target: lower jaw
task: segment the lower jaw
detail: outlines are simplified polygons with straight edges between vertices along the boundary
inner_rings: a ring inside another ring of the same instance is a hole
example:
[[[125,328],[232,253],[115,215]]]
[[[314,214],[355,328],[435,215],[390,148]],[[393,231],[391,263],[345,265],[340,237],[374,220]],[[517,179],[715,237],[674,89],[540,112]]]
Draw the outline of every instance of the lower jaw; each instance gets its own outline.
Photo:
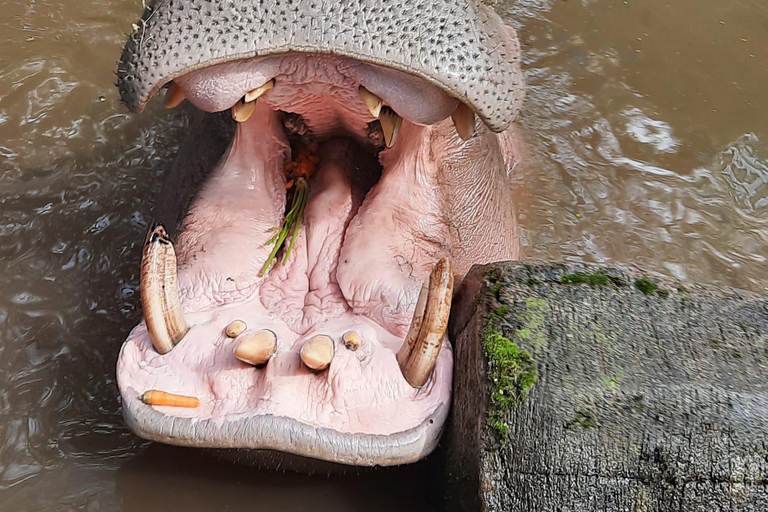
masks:
[[[260,155],[230,153],[230,158],[212,177],[188,217],[179,238],[180,286],[189,332],[171,352],[162,356],[154,350],[144,323],[135,329],[123,348],[118,366],[118,380],[124,400],[124,413],[129,426],[142,437],[170,444],[211,448],[267,449],[349,465],[394,465],[420,460],[435,447],[449,408],[452,367],[450,344],[445,339],[433,373],[426,385],[416,389],[406,381],[396,357],[406,334],[420,282],[411,276],[410,298],[398,297],[397,307],[382,315],[382,308],[352,302],[339,285],[338,266],[344,250],[345,234],[360,205],[349,185],[340,192],[338,179],[315,185],[311,204],[324,204],[322,198],[333,197],[325,215],[308,216],[290,260],[277,264],[264,280],[256,275],[270,249],[263,247],[269,232],[282,218],[284,186],[279,177],[287,143],[272,126],[273,137],[266,137],[256,149],[249,140],[249,151],[264,152]],[[235,319],[243,320],[251,329],[269,329],[279,338],[277,353],[264,368],[253,368],[232,357],[235,341],[224,334],[225,327]],[[301,365],[300,349],[315,334],[330,336],[338,346],[331,366],[318,374]],[[150,388],[199,397],[202,405],[197,409],[153,408],[141,402],[139,395]],[[356,331],[364,341],[357,351],[346,350],[339,340],[346,331]],[[227,235],[221,224],[235,226],[235,233]],[[289,297],[298,288],[307,292],[303,297]],[[323,235],[318,237],[313,221],[324,227]],[[261,123],[276,123],[275,119],[264,116]],[[203,226],[218,226],[219,230],[198,230]],[[212,213],[218,222],[203,218]],[[323,172],[339,174],[340,168]],[[375,318],[361,314],[375,312]]]

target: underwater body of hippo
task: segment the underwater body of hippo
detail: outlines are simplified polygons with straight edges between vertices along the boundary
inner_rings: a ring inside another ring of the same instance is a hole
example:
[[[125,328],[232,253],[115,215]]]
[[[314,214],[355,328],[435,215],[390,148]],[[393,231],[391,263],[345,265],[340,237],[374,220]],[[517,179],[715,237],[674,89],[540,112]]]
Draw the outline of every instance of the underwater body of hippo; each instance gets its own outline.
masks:
[[[125,104],[140,112],[154,93],[167,84],[166,106],[187,100],[200,111],[167,178],[154,215],[166,226],[153,225],[144,247],[141,289],[145,320],[132,331],[121,352],[117,372],[127,424],[142,438],[183,446],[250,449],[264,460],[313,459],[362,466],[402,464],[419,460],[435,449],[451,405],[452,350],[445,332],[453,290],[472,264],[519,258],[519,240],[508,178],[518,158],[512,123],[521,106],[523,91],[517,35],[489,8],[474,0],[225,0],[157,0],[134,27],[118,67],[118,87]],[[198,398],[199,407],[147,406],[140,397],[149,389]],[[247,364],[233,354],[242,343],[250,342],[256,359]],[[235,338],[227,329],[237,319],[248,329]],[[310,172],[290,174],[305,165]]]

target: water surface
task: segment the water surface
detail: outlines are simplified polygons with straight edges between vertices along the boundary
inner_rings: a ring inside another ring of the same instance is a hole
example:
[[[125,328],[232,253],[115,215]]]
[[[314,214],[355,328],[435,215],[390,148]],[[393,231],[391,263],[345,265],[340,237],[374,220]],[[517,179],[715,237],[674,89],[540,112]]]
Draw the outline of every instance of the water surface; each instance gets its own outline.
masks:
[[[151,445],[131,435],[122,423],[114,370],[120,344],[140,316],[138,294],[140,247],[160,184],[186,126],[183,117],[154,103],[142,116],[127,115],[113,86],[115,65],[127,32],[141,10],[140,2],[111,0],[26,1],[4,3],[0,25],[0,510],[15,510],[229,510],[252,508],[291,510],[423,510],[429,507],[423,491],[413,484],[425,475],[422,467],[335,479],[266,474],[219,464],[190,451]],[[764,98],[768,76],[768,7],[760,0],[523,0],[496,6],[520,32],[529,87],[522,123],[529,155],[517,171],[516,187],[525,252],[528,257],[595,262],[627,262],[686,279],[763,291],[768,287],[768,101]]]

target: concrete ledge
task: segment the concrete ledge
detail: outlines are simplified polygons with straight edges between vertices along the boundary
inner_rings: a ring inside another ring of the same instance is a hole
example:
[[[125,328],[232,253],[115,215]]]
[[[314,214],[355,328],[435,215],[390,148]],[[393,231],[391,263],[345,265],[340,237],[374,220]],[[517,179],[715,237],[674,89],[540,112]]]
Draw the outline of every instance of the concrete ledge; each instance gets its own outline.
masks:
[[[768,299],[747,292],[681,283],[634,270],[582,265],[500,263],[471,269],[454,304],[451,328],[455,356],[454,403],[444,448],[443,504],[447,510],[532,511],[768,511]]]

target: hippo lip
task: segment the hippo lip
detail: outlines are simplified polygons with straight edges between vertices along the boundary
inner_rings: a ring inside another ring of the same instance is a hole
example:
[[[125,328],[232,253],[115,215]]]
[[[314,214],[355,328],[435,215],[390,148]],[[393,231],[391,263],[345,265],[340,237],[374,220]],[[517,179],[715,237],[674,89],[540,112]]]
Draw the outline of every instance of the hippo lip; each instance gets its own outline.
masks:
[[[422,291],[452,253],[444,242],[451,221],[444,216],[437,191],[441,164],[432,154],[438,140],[451,145],[461,144],[447,115],[456,108],[456,100],[419,79],[347,58],[324,55],[290,54],[221,64],[193,71],[175,80],[177,91],[202,110],[217,111],[230,108],[239,122],[229,150],[198,193],[174,243],[156,226],[146,243],[142,272],[142,301],[146,318],[129,336],[121,351],[117,371],[126,420],[134,432],[148,439],[185,446],[274,450],[343,464],[390,465],[418,461],[435,448],[449,410],[453,354],[445,333],[447,314],[432,313],[432,291]],[[262,275],[270,250],[268,241],[286,213],[286,163],[310,140],[317,144],[318,168],[309,180],[310,194],[292,255],[278,260]],[[277,351],[261,368],[247,365],[232,355],[239,339],[228,337],[225,330],[235,320],[244,321],[249,331],[266,330],[277,338]],[[372,75],[391,102],[412,105],[398,132],[382,139],[383,123],[372,110],[359,81]],[[308,369],[301,349],[319,334],[330,338],[336,349],[329,367],[318,372]],[[138,398],[151,389],[197,397],[201,407],[190,409],[147,405]],[[158,257],[153,246],[178,257],[178,273],[172,259],[163,260],[162,270],[172,277],[154,288],[145,287],[144,265]],[[427,347],[426,335],[431,336],[433,359],[425,380],[414,385],[408,367]],[[242,97],[256,84],[274,84],[241,116]],[[345,348],[342,335],[353,331],[363,340],[357,349]],[[443,285],[449,309],[453,276],[448,265],[451,286]],[[151,305],[151,294],[161,296],[160,305]],[[158,343],[158,332],[164,329],[165,345]],[[420,296],[428,297],[420,314]],[[412,330],[419,338],[409,345]],[[432,106],[420,112],[419,103]]]
[[[506,129],[517,115],[522,103],[522,78],[519,59],[520,49],[517,39],[492,10],[476,1],[444,0],[429,2],[362,0],[330,1],[307,0],[260,2],[256,4],[234,0],[156,0],[147,7],[129,37],[118,66],[118,86],[123,101],[132,111],[141,111],[151,96],[168,82],[193,71],[217,64],[251,58],[307,52],[347,57],[399,71],[418,77],[466,104],[496,133]]]

